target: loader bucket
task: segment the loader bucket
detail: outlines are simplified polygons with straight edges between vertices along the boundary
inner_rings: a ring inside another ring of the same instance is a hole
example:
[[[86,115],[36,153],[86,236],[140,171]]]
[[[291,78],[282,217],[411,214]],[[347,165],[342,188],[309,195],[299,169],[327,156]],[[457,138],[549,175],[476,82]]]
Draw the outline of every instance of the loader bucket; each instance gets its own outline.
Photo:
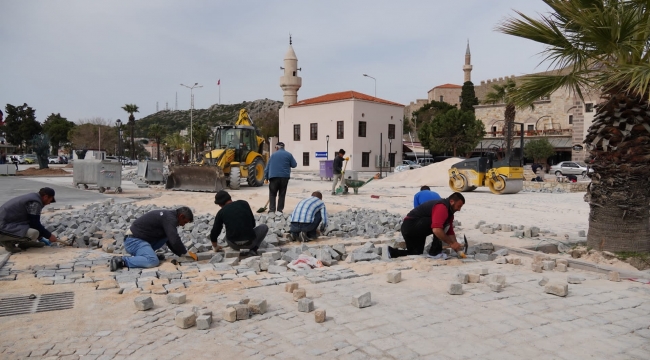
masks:
[[[170,173],[167,179],[165,188],[175,190],[186,191],[217,192],[226,188],[226,178],[222,169],[217,166],[199,166],[195,165],[183,166],[169,166]]]

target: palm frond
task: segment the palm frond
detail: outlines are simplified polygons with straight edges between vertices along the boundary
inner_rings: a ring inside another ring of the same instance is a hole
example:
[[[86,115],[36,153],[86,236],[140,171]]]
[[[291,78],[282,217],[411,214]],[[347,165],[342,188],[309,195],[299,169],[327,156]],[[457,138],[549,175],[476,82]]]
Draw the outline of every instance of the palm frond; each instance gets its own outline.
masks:
[[[555,75],[549,74],[540,74],[523,76],[517,89],[511,94],[511,98],[518,108],[523,108],[532,106],[534,102],[541,98],[549,95],[559,89],[564,88],[569,88],[573,91],[582,99],[582,89],[591,87],[587,72],[573,72],[566,74],[559,74]]]
[[[637,95],[642,95],[647,97],[650,90],[650,64],[646,63],[645,64],[633,65],[621,65],[617,67],[617,71],[605,74],[603,74],[603,79],[600,81],[606,84],[603,89],[605,92],[618,91],[622,90]]]

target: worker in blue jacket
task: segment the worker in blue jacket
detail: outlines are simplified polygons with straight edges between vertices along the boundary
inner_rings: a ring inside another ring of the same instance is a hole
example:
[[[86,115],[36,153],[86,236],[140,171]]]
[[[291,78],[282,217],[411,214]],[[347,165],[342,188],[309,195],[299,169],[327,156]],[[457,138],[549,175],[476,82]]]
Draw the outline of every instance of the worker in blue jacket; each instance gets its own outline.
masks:
[[[291,168],[297,167],[297,163],[292,154],[284,149],[285,145],[282,141],[276,144],[276,150],[270,158],[264,172],[264,178],[269,182],[269,213],[274,213],[277,215],[281,215],[284,208],[286,192],[291,172]],[[276,208],[276,198],[279,192],[279,197]]]
[[[425,185],[421,187],[419,192],[415,194],[414,199],[414,208],[427,201],[434,200],[440,200],[441,196],[436,192],[430,190],[430,187]]]

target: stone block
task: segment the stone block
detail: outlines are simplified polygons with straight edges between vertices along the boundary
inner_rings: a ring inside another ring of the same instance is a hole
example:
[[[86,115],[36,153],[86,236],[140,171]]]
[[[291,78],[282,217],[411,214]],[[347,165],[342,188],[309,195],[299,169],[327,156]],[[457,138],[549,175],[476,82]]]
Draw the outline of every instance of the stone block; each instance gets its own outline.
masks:
[[[533,263],[531,266],[531,268],[533,272],[542,273],[543,269],[541,264],[537,263]]]
[[[488,285],[490,289],[494,292],[501,292],[503,289],[503,285],[499,283],[495,282],[489,282]]]
[[[298,301],[301,299],[306,297],[306,290],[301,288],[298,288],[293,291],[293,299],[294,301]]]
[[[567,266],[568,268],[569,264],[569,263],[567,259],[556,259],[555,262],[556,262],[556,266],[560,264],[563,264]]]
[[[489,272],[488,268],[479,268],[481,269],[477,269],[476,272],[477,274],[482,275],[484,276],[489,274]]]
[[[569,275],[567,278],[567,282],[570,284],[581,284],[584,279],[580,277],[573,275]]]
[[[493,254],[496,254],[498,256],[507,256],[508,254],[508,250],[507,248],[503,248],[493,252]]]
[[[352,305],[358,308],[362,308],[371,306],[371,295],[370,291],[365,293],[359,294],[352,297],[351,302]]]
[[[548,271],[552,271],[555,267],[555,261],[551,260],[547,260],[549,261],[542,261],[542,264],[543,270]]]
[[[240,254],[240,251],[230,250],[228,250],[224,252],[224,255],[226,259],[231,258],[238,258]]]
[[[567,266],[564,264],[557,264],[556,269],[555,267],[556,271],[563,272],[567,272]]]
[[[303,312],[310,312],[314,310],[314,304],[313,300],[307,298],[303,298],[298,301],[298,311]]]
[[[325,322],[326,318],[326,311],[323,309],[316,309],[315,312],[315,322],[317,323],[321,323]]]
[[[386,273],[387,277],[387,282],[392,283],[397,283],[401,282],[401,271],[395,270],[394,270]]]
[[[194,312],[192,311],[185,311],[176,315],[175,320],[175,324],[180,328],[184,329],[192,327],[197,324],[196,323],[196,318],[197,318]]]
[[[213,264],[222,262],[224,258],[224,254],[220,252],[218,252],[212,256],[209,262],[209,263]]]
[[[262,257],[271,258],[273,261],[280,260],[282,255],[279,251],[270,251],[272,252],[267,252],[263,254],[262,253]]]
[[[524,236],[524,231],[520,230],[516,230],[515,229],[513,237],[514,236],[515,237],[523,238]]]
[[[269,265],[267,270],[269,274],[279,274],[287,271],[287,267],[286,266],[270,265]]]
[[[488,254],[484,254],[480,253],[474,256],[475,260],[482,261],[488,261],[490,260],[490,256]]]
[[[479,283],[480,281],[480,275],[478,274],[468,274],[468,282],[471,283]]]
[[[545,287],[545,293],[552,294],[557,296],[564,297],[568,294],[568,284],[564,283],[548,283]]]
[[[184,293],[171,293],[167,295],[167,299],[168,303],[173,304],[182,304],[186,302],[186,294]]]
[[[620,276],[619,272],[613,271],[612,271],[608,273],[608,277],[609,281],[620,282]]]
[[[505,257],[501,256],[499,257],[497,257],[495,261],[498,264],[507,264],[507,259]]]
[[[549,281],[549,279],[548,278],[544,276],[538,283],[540,286],[545,286]]]
[[[520,258],[514,257],[516,258],[512,258],[512,264],[515,265],[521,265],[522,263]]]
[[[449,284],[448,289],[448,293],[451,295],[462,295],[463,293],[463,291],[462,284],[461,284],[457,282],[453,282]]]
[[[249,308],[247,304],[240,304],[233,306],[236,311],[236,319],[239,320],[246,320],[250,318],[250,312]]]
[[[248,304],[248,306],[250,310],[253,314],[264,314],[267,310],[267,304],[266,300],[262,299],[251,299]]]
[[[492,274],[487,277],[487,283],[496,283],[500,284],[504,286],[506,285],[506,280],[505,275],[499,274]]]
[[[139,296],[134,299],[134,303],[137,310],[141,311],[145,311],[153,308],[154,304],[153,299],[149,296]]]
[[[235,322],[237,319],[237,313],[236,309],[232,307],[228,307],[223,311],[222,316],[225,321],[231,322]]]
[[[465,284],[469,282],[469,275],[465,273],[458,273],[456,276],[457,281],[462,284]]]
[[[285,291],[291,293],[295,292],[293,291],[295,290],[299,288],[299,287],[298,283],[292,282],[285,284]]]
[[[210,315],[201,315],[196,318],[196,323],[198,331],[199,330],[205,330],[209,329],[212,322],[212,316]]]

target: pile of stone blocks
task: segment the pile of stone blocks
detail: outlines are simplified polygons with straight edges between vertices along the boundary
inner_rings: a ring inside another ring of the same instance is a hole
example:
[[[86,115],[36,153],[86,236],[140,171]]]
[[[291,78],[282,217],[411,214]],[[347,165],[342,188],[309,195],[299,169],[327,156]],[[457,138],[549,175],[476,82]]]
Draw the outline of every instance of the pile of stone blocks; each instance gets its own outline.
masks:
[[[268,306],[265,299],[257,298],[250,299],[246,298],[235,302],[229,303],[224,311],[223,310],[222,316],[225,321],[232,322],[240,320],[249,320],[253,314],[262,314],[266,313]]]

